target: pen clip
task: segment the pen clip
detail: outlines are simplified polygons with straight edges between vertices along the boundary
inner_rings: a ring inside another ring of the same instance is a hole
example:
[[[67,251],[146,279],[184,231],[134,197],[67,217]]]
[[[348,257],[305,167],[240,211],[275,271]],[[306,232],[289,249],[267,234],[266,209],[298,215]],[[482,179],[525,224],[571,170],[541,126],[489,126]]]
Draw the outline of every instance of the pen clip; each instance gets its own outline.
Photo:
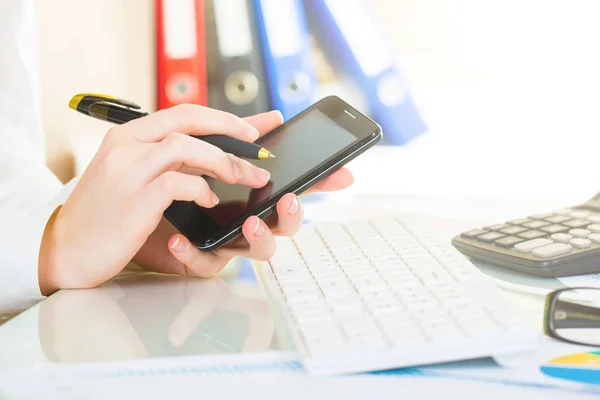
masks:
[[[133,107],[128,107],[123,105],[119,103],[103,100],[101,101],[96,101],[90,104],[89,109],[89,111],[92,111],[92,107],[102,106],[107,107],[114,107],[124,109],[130,109]]]
[[[118,98],[107,97],[102,99],[98,101],[95,101],[91,104],[101,104],[108,105],[110,104],[118,106],[125,108],[138,110],[142,107],[137,104],[130,101]]]
[[[106,120],[108,111],[110,109],[116,109],[114,108],[125,110],[131,110],[131,108],[123,106],[117,103],[103,100],[104,101],[96,101],[89,105],[88,110],[88,115],[101,120]]]
[[[139,105],[130,101],[112,96],[102,94],[84,93],[73,96],[69,103],[69,107],[73,109],[83,113],[87,113],[90,104],[101,101],[128,108],[137,110],[142,108]]]

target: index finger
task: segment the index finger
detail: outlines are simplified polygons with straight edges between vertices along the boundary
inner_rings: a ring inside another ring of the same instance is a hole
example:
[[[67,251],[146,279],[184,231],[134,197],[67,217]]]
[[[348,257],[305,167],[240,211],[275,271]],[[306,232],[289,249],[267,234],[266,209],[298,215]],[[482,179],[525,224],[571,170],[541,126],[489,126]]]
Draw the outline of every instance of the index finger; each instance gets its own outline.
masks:
[[[250,124],[258,130],[260,137],[279,126],[283,123],[283,118],[282,114],[277,110],[276,110],[265,113],[259,114],[244,118],[244,120]]]
[[[190,135],[200,135],[219,134],[234,137],[246,141],[253,141],[257,139],[259,134],[256,128],[244,120],[230,113],[194,104],[182,104],[167,109],[161,110],[138,119],[128,122],[125,126],[132,130],[134,139],[145,142],[157,142],[162,140],[172,133],[178,132]]]

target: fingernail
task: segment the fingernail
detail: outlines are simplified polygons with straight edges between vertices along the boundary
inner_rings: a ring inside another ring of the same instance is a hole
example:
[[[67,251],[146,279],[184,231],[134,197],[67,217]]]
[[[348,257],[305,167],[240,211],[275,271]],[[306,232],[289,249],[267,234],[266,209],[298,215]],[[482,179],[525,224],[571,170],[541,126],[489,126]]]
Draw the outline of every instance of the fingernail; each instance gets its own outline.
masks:
[[[185,248],[185,244],[183,240],[182,241],[180,236],[177,236],[176,238],[170,246],[170,247],[173,251],[180,252],[184,250]]]
[[[253,234],[258,237],[260,237],[264,234],[265,230],[264,226],[262,224],[261,220],[258,218],[257,217],[256,224],[253,230]]]
[[[257,178],[261,181],[266,183],[267,182],[270,180],[271,174],[267,171],[263,169],[259,168],[254,168],[254,173]]]
[[[244,132],[249,139],[253,141],[254,141],[259,138],[259,133],[256,128],[255,128],[247,122],[244,120],[242,120],[245,126],[244,128]]]
[[[274,110],[274,112],[278,113],[281,121],[285,120],[284,119],[282,112],[278,110]]]
[[[297,196],[294,196],[292,203],[292,204],[289,209],[289,214],[294,215],[298,212],[299,206],[299,202]]]
[[[214,207],[215,206],[218,205],[219,201],[219,199],[215,193],[212,193],[211,195],[211,199]]]

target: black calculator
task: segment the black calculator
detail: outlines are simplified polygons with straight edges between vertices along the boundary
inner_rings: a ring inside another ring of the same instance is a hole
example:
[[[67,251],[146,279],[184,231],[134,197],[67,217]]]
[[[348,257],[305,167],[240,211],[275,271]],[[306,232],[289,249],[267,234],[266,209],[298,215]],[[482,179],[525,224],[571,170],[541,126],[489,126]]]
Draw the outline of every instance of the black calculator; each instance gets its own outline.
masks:
[[[558,277],[594,273],[600,273],[600,192],[583,204],[561,210],[533,215],[464,232],[453,238],[452,243],[461,253],[473,259],[516,271],[542,277]]]

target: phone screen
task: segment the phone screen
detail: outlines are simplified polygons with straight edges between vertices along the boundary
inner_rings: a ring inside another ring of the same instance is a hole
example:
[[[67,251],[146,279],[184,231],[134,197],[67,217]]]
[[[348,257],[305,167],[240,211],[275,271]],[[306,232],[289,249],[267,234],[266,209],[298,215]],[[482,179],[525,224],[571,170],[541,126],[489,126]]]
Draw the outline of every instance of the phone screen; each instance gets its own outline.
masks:
[[[303,117],[284,127],[275,134],[270,135],[260,142],[261,146],[269,150],[277,157],[273,159],[263,160],[249,160],[254,164],[270,172],[271,178],[267,185],[258,189],[252,189],[244,186],[228,184],[215,179],[210,180],[209,185],[219,198],[220,202],[215,208],[205,210],[220,226],[224,226],[243,214],[247,209],[252,208],[281,190],[316,166],[327,160],[332,155],[358,139],[316,108],[308,113]]]
[[[256,189],[249,188],[245,186],[225,183],[216,179],[207,178],[208,183],[220,200],[218,205],[210,209],[201,207],[192,202],[174,202],[165,214],[174,225],[191,240],[196,243],[221,230],[247,213],[273,198],[285,194],[292,184],[314,169],[320,167],[334,155],[357,144],[363,137],[359,137],[341,125],[340,121],[332,119],[325,113],[317,108],[313,108],[257,140],[258,144],[272,152],[277,158],[265,160],[247,160],[271,173],[271,177],[266,186]],[[372,130],[366,134],[373,133],[376,125],[369,126]]]

